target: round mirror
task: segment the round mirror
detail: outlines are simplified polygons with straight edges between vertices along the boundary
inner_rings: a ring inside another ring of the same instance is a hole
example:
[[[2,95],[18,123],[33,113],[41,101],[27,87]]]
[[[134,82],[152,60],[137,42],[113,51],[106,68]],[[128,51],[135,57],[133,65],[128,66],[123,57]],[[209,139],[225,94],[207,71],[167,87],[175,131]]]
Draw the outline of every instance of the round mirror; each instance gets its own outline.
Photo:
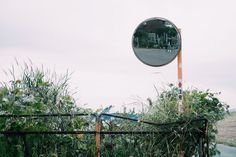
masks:
[[[133,35],[132,42],[132,46],[135,54],[139,60],[148,65],[153,66],[162,66],[167,64],[174,60],[180,51],[181,47],[181,36],[179,31],[175,25],[171,22],[168,20],[161,18],[152,18],[146,20],[139,25],[136,29]]]

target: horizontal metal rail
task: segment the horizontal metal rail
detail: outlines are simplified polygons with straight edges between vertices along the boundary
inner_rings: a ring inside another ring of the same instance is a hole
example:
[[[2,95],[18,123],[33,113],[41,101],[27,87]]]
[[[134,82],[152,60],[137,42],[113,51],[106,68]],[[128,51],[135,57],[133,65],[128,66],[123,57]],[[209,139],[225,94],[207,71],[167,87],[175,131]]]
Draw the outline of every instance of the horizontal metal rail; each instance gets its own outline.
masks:
[[[162,134],[166,133],[164,134],[169,133],[174,133],[171,131],[101,131],[100,134]],[[192,133],[200,134],[203,132],[199,131],[192,131]]]
[[[193,119],[189,121],[180,121],[165,123],[157,123],[144,120],[140,119],[131,118],[124,116],[113,114],[102,113],[101,112],[100,117],[105,116],[109,116],[111,117],[123,119],[137,122],[148,124],[156,126],[166,126],[176,124],[184,124],[189,122],[192,123],[190,122],[202,121],[206,122],[208,120],[204,118],[199,118]]]
[[[37,134],[35,135],[42,134],[73,134],[95,134],[99,132],[93,131],[0,131],[0,134],[9,135],[18,135],[33,134]],[[173,131],[101,131],[98,133],[103,134],[157,134],[170,133]],[[200,134],[204,132],[201,131],[192,131],[192,133]]]
[[[69,116],[67,117],[72,116],[70,117],[77,116],[91,116],[89,115],[96,117],[97,117],[97,115],[92,113],[93,114],[85,113],[57,113],[53,114],[8,114],[0,115],[1,118],[8,117],[15,117],[13,118],[22,117],[58,117],[63,116],[61,117]]]
[[[0,118],[6,118],[13,117],[11,118],[29,117],[67,117],[84,116],[92,116],[96,118],[96,119],[99,118],[99,119],[103,116],[107,116],[116,118],[123,119],[136,122],[152,125],[157,127],[166,126],[177,124],[181,125],[182,124],[191,123],[197,121],[204,121],[206,126],[207,122],[208,124],[208,120],[204,118],[199,118],[193,119],[189,121],[180,121],[165,123],[157,123],[140,119],[131,118],[126,116],[114,114],[103,113],[99,114],[91,113],[53,113],[51,114],[8,114],[0,115]]]
[[[45,134],[43,135],[48,134],[96,134],[96,131],[0,131],[0,134],[9,135],[17,135],[32,134],[37,134],[35,135],[41,134]]]

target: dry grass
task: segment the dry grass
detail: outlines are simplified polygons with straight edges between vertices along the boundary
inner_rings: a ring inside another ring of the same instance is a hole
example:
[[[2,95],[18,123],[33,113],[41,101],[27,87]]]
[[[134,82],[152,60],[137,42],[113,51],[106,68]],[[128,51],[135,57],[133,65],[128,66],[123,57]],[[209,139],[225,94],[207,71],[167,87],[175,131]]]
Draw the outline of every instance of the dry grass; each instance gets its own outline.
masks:
[[[236,112],[232,112],[232,113],[229,114],[231,115],[227,115],[225,119],[221,121],[217,124],[218,129],[217,142],[220,143],[227,145],[236,147]]]

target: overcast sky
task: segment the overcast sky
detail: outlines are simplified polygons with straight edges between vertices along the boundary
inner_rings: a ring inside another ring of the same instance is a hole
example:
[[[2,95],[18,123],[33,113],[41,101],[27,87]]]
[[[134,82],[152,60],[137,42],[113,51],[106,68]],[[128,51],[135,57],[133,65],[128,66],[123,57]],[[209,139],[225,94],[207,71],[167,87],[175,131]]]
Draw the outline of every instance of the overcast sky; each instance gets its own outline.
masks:
[[[183,64],[183,82],[184,88],[195,87],[206,90],[210,88],[212,92],[222,92],[220,99],[229,104],[232,108],[236,108],[236,52],[236,17],[235,0],[200,0],[196,1],[186,0],[80,0],[37,0],[0,0],[0,70],[9,68],[15,62],[14,58],[21,62],[31,59],[35,65],[42,65],[59,73],[63,73],[68,69],[73,73],[71,81],[72,88],[78,87],[78,105],[87,104],[88,107],[97,108],[102,106],[113,105],[119,108],[123,105],[127,105],[140,99],[144,100],[148,97],[155,97],[156,93],[154,87],[162,88],[169,83],[177,83],[177,64],[176,60],[165,66],[157,68],[145,65],[136,58],[132,50],[131,41],[134,30],[140,23],[148,18],[155,17],[162,17],[171,21],[179,28],[181,28],[182,40]],[[5,79],[3,72],[0,72],[0,78]]]

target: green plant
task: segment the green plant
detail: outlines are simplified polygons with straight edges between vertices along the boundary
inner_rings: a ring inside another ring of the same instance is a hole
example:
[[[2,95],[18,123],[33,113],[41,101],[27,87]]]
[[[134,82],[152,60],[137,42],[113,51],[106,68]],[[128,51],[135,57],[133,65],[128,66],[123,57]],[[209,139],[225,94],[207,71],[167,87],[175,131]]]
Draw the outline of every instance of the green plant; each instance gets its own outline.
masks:
[[[217,130],[216,123],[223,119],[228,110],[228,105],[220,101],[217,97],[218,93],[213,93],[208,90],[206,91],[202,91],[197,89],[189,90],[185,90],[183,94],[183,101],[184,111],[180,115],[177,111],[178,92],[178,88],[170,84],[170,86],[160,94],[157,100],[152,103],[154,105],[149,108],[149,112],[144,114],[143,117],[150,120],[158,122],[166,123],[175,121],[179,120],[190,121],[196,118],[203,118],[207,119],[209,123],[208,128],[208,133],[210,148],[209,150],[210,156],[215,155],[219,152],[216,148],[216,138]],[[200,124],[194,123],[190,125],[187,122],[185,126],[179,126],[179,128],[187,128],[186,134],[182,135],[176,134],[175,137],[181,136],[181,138],[174,142],[173,141],[168,144],[171,146],[176,146],[172,153],[174,152],[178,153],[179,149],[184,149],[186,156],[190,156],[196,154],[197,154],[197,149],[196,145],[197,137],[192,136],[190,130],[196,130],[202,126]],[[184,148],[178,148],[182,146]]]
[[[39,114],[62,113],[87,112],[87,111],[76,106],[75,100],[70,93],[68,86],[69,75],[67,72],[65,75],[58,77],[58,75],[46,72],[42,69],[25,64],[24,66],[19,66],[20,75],[18,77],[14,72],[14,67],[10,72],[12,79],[7,83],[2,83],[0,90],[0,114],[13,114],[17,115],[26,114],[26,115]],[[16,136],[6,135],[0,135],[0,156],[8,157],[19,156],[23,156],[27,153],[33,156],[54,156],[63,157],[67,156],[70,157],[82,155],[93,156],[94,150],[94,138],[89,136],[84,137],[75,135],[24,135]],[[92,126],[85,125],[93,122],[89,119],[78,117],[57,117],[40,118],[36,117],[0,118],[0,131],[61,131],[85,130]]]
[[[180,151],[184,151],[186,157],[199,154],[199,141],[202,137],[195,133],[202,129],[205,123],[200,122],[192,122],[193,119],[200,118],[204,118],[209,121],[208,130],[208,134],[210,146],[210,156],[217,154],[216,143],[216,137],[217,131],[216,124],[219,120],[223,119],[229,107],[219,100],[216,93],[212,93],[208,90],[203,92],[197,89],[189,90],[185,90],[183,100],[184,112],[180,114],[177,110],[178,94],[178,88],[171,84],[167,89],[162,91],[154,101],[149,100],[149,106],[140,113],[136,113],[132,111],[125,113],[116,113],[124,116],[142,119],[158,123],[169,123],[179,121],[185,121],[185,123],[178,124],[174,123],[169,125],[158,127],[137,122],[134,122],[112,118],[103,118],[102,127],[102,131],[155,131],[159,134],[148,134],[106,135],[102,135],[102,156],[107,157],[112,156],[117,157],[124,156],[147,157],[159,156],[166,157],[175,157]],[[55,113],[92,112],[89,110],[78,107],[69,91],[68,84],[69,74],[59,77],[55,74],[51,75],[43,70],[32,66],[24,65],[21,69],[19,76],[15,76],[14,67],[10,72],[13,78],[7,83],[2,83],[0,90],[0,114],[34,114]],[[95,155],[95,136],[77,135],[22,135],[18,136],[4,135],[0,135],[0,156],[7,157],[17,156],[22,157],[27,153],[35,157],[53,156],[62,157],[84,156],[89,157]],[[82,117],[62,117],[39,118],[35,117],[25,118],[27,117],[15,118],[0,118],[0,131],[27,131],[74,130],[95,130],[95,124],[93,119]],[[205,150],[207,145],[204,145]]]
[[[159,131],[158,134],[139,135],[135,134],[119,135],[107,135],[102,138],[102,150],[103,156],[112,156],[116,157],[123,156],[150,157],[156,156],[169,157],[176,157],[180,151],[184,151],[185,156],[188,157],[194,155],[199,155],[200,140],[204,138],[202,134],[197,133],[204,129],[205,123],[204,121],[194,121],[192,120],[202,118],[207,119],[209,123],[208,127],[209,147],[210,145],[209,155],[212,156],[218,153],[216,146],[216,135],[217,133],[216,124],[219,120],[223,119],[229,107],[217,98],[217,93],[211,93],[209,90],[205,91],[201,91],[197,89],[189,90],[184,90],[183,106],[184,104],[184,112],[180,114],[177,110],[178,94],[178,88],[172,85],[171,85],[166,89],[161,92],[156,100],[149,102],[150,105],[141,113],[137,114],[132,112],[124,113],[119,113],[119,115],[128,116],[135,115],[142,119],[158,123],[170,123],[178,121],[185,121],[185,123],[172,123],[174,124],[158,127],[136,122],[131,122],[126,120],[112,119],[103,123],[103,130],[124,131]],[[206,144],[204,149],[206,150]]]

